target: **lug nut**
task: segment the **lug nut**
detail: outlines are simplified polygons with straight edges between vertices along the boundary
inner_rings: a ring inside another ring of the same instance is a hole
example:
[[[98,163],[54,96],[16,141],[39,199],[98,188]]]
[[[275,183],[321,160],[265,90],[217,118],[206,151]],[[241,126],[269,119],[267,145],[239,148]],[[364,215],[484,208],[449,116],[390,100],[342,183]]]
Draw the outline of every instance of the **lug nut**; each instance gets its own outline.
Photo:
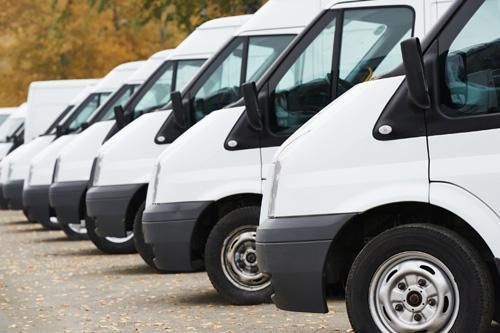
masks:
[[[428,303],[430,306],[435,306],[437,302],[436,301],[435,299],[430,299],[429,298]]]
[[[397,304],[395,307],[395,310],[398,312],[402,312],[403,310],[403,306],[401,304]]]
[[[424,287],[425,287],[427,283],[426,280],[422,279],[421,278],[418,282],[419,286]]]
[[[416,314],[414,317],[414,320],[418,322],[420,322],[422,320],[422,316],[420,314]]]
[[[406,288],[406,285],[403,283],[399,283],[398,285],[398,289],[403,290],[407,289]]]

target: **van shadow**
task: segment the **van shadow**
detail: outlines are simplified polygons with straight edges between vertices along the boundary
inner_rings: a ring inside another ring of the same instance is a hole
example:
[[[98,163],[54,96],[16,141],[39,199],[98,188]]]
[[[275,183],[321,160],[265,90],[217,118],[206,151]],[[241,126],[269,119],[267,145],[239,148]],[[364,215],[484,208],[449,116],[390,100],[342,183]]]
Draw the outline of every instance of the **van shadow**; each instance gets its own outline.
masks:
[[[63,252],[59,252],[51,253],[52,256],[59,257],[75,257],[96,256],[102,256],[106,255],[99,250],[97,249],[84,249],[80,250]],[[71,243],[73,241],[66,239],[66,241]]]
[[[101,270],[99,274],[114,275],[145,275],[160,274],[157,272],[152,268],[144,264],[145,265],[140,265],[125,267],[112,267],[108,269],[104,270]]]
[[[35,224],[25,220],[16,220],[14,221],[10,221],[2,223],[0,223],[0,225],[25,225],[29,226]]]
[[[199,292],[194,291],[194,293],[190,294],[184,294],[176,298],[176,303],[188,306],[203,305],[211,305],[230,306],[231,304],[225,300],[214,290],[212,291]]]

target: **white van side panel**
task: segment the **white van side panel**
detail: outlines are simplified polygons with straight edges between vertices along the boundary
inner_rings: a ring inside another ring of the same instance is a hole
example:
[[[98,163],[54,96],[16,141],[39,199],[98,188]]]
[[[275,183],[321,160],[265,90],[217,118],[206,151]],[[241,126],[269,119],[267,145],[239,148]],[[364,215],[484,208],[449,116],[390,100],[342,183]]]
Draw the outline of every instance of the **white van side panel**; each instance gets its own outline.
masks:
[[[5,170],[2,166],[2,180],[4,172],[5,172],[7,178],[6,181],[17,180],[23,180],[27,177],[30,163],[33,157],[39,152],[50,145],[50,143],[54,140],[55,136],[51,135],[46,136],[41,136],[35,139],[28,143],[21,146],[6,157],[4,160],[7,160],[7,165],[9,170]]]
[[[71,135],[65,135],[60,137],[51,143],[48,147],[44,149],[33,158],[30,164],[30,170],[28,180],[25,184],[26,188],[29,182],[29,185],[47,185],[51,184],[53,173],[55,161],[56,158],[61,149],[73,140],[74,140],[77,135],[73,134]]]
[[[112,120],[95,123],[84,131],[76,136],[75,139],[70,142],[61,149],[57,157],[60,162],[58,169],[57,182],[72,181],[86,181],[89,179],[93,162],[102,143],[115,122]]]
[[[487,205],[469,192],[453,184],[432,182],[430,186],[430,203],[445,209],[453,213],[461,218],[467,223],[479,234],[489,247],[495,257],[500,257],[500,242],[498,242],[498,236],[500,233],[500,217]]]
[[[428,202],[428,161],[426,137],[381,142],[374,138],[372,132],[379,116],[403,80],[403,76],[364,83],[352,88],[350,92],[342,96],[320,112],[320,117],[313,120],[313,130],[295,138],[297,144],[289,145],[285,144],[277,156],[281,165],[281,169],[274,208],[275,216],[295,216],[361,212],[389,203],[400,201]]]
[[[171,202],[194,201],[216,200],[236,194],[249,193],[261,193],[260,154],[259,149],[254,149],[235,151],[229,151],[224,148],[224,143],[227,137],[244,110],[243,106],[213,112],[207,116],[174,142],[160,157],[161,173],[158,180],[161,185],[160,190],[156,194],[155,202]]]
[[[99,150],[98,154],[100,167],[99,168],[98,177],[94,183],[95,186],[148,183],[150,176],[155,164],[155,160],[168,145],[162,145],[154,144],[155,137],[160,128],[172,111],[159,111],[146,114],[140,117],[128,125],[103,145]]]

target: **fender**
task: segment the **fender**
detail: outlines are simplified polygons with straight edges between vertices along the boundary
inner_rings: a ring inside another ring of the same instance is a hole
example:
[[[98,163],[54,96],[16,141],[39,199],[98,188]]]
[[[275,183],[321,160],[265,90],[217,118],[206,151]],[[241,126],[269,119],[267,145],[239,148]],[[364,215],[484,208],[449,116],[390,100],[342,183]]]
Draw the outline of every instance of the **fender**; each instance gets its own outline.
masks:
[[[500,258],[500,242],[497,240],[500,233],[500,218],[492,209],[477,197],[464,189],[456,185],[448,183],[432,182],[430,188],[430,203],[445,209],[453,213],[461,218],[467,223],[480,235],[487,245],[492,253],[496,258]]]

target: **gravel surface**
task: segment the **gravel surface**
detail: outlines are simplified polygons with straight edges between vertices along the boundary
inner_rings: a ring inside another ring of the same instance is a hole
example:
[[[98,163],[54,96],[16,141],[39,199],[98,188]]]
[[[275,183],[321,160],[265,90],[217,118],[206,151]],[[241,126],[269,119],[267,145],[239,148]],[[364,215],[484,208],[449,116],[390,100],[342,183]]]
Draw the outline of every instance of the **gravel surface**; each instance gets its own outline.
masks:
[[[349,332],[349,326],[346,316],[344,303],[341,299],[329,301],[331,312],[326,315],[298,314],[278,310],[273,305],[249,306],[232,306],[223,301],[213,289],[205,273],[160,275],[152,272],[137,255],[115,256],[102,255],[89,241],[74,242],[67,240],[62,232],[42,230],[39,225],[26,222],[22,213],[2,211],[0,215],[0,303],[0,333],[21,332],[52,333],[69,332],[275,332],[311,333],[316,332]]]

